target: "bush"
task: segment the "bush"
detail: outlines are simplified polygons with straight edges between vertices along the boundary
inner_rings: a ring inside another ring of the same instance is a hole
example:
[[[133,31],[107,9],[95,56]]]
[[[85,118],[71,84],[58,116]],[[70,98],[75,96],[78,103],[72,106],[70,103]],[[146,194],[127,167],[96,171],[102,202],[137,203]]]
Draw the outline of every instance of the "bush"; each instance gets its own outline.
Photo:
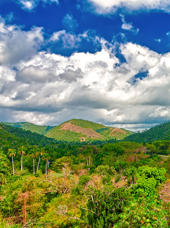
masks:
[[[79,183],[80,185],[84,185],[91,179],[89,175],[82,175],[79,179]]]
[[[120,216],[121,220],[114,226],[112,227],[116,228],[118,227],[125,228],[129,227],[142,228],[148,227],[150,228],[154,227],[167,228],[168,226],[167,218],[167,213],[163,208],[160,201],[156,199],[158,198],[152,197],[153,198],[147,197],[139,197],[138,199],[134,199],[127,207],[125,207],[123,212]]]
[[[143,166],[139,168],[138,171],[138,172],[140,176],[146,178],[146,179],[153,178],[156,180],[156,188],[159,184],[160,183],[164,182],[166,178],[165,177],[166,169],[162,168],[152,167],[147,166]]]
[[[127,190],[126,192],[124,188],[120,188],[116,189],[112,192],[105,191],[103,192],[99,190],[92,190],[94,191],[90,193],[90,196],[87,205],[87,209],[83,208],[82,207],[81,219],[85,221],[89,226],[89,227],[98,228],[111,228],[119,219],[119,214],[124,211],[123,210],[124,206],[126,206],[128,202],[129,193]]]

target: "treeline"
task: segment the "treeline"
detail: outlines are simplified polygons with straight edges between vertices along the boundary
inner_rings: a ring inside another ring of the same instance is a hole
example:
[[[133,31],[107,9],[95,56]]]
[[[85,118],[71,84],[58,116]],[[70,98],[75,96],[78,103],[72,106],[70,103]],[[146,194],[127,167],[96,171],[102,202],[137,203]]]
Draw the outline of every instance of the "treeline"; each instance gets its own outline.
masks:
[[[170,122],[166,122],[161,124],[155,126],[155,127],[150,128],[150,129],[145,131],[141,133],[136,133],[129,136],[124,139],[124,140],[129,141],[133,141],[141,143],[144,142],[151,142],[161,140],[169,140],[170,142]]]

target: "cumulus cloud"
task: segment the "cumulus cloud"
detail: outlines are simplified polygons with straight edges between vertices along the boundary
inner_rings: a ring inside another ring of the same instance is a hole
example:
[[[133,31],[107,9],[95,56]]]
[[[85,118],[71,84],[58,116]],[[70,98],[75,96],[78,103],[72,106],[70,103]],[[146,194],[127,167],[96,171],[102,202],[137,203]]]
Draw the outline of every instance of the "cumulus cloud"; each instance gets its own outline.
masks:
[[[0,20],[0,64],[14,64],[22,60],[28,59],[31,56],[36,54],[38,48],[39,48],[43,41],[43,37],[42,28],[34,27],[29,31],[23,31],[17,26],[7,26],[1,18]]]
[[[66,69],[65,72],[59,75],[60,79],[63,80],[70,82],[77,81],[78,78],[82,78],[82,73],[80,69],[73,71],[75,70],[70,69]]]
[[[49,42],[57,42],[68,34],[72,34],[76,38],[91,40],[95,43],[100,43],[102,49],[94,53],[75,52],[69,57],[59,55],[43,51],[37,52],[38,47],[43,41],[42,28],[35,28],[26,32],[15,26],[6,26],[2,20],[0,26],[0,109],[0,116],[9,121],[28,121],[41,124],[57,124],[72,118],[82,118],[104,123],[108,125],[126,126],[130,129],[135,129],[135,124],[137,129],[170,119],[170,64],[170,53],[163,54],[159,54],[145,47],[132,43],[124,43],[119,45],[119,51],[125,60],[123,63],[118,59],[115,45],[108,42],[102,38],[89,36],[88,32],[77,35],[65,32],[65,30],[54,33]],[[18,44],[18,37],[20,37],[20,41]],[[8,109],[8,115],[5,114]],[[17,47],[12,49],[11,47]]]
[[[41,83],[52,80],[54,75],[52,73],[51,74],[49,69],[47,70],[39,67],[33,66],[28,66],[30,67],[26,67],[19,71],[18,72],[16,78],[18,80],[26,83],[37,82]]]
[[[117,1],[109,0],[105,1],[101,0],[86,0],[89,2],[95,7],[96,12],[100,14],[113,13],[119,8],[123,8],[124,7],[128,9],[130,11],[142,9],[142,10],[146,10],[159,9],[168,12],[170,11],[170,4],[169,0],[133,0],[129,1],[125,0],[115,0]]]
[[[46,123],[51,121],[52,122],[54,118],[53,116],[49,116],[49,115],[43,113],[31,112],[27,113],[29,112],[19,111],[14,111],[13,114],[14,118],[13,121],[16,122],[17,122],[19,118],[21,121],[22,122],[30,122],[34,123],[38,125],[44,125]]]

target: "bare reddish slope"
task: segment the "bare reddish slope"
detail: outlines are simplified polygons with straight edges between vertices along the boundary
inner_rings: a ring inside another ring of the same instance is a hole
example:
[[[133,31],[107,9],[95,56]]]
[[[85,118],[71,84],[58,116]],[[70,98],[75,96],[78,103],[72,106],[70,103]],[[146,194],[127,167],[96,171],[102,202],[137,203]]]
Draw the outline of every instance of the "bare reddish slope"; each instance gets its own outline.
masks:
[[[87,138],[102,138],[102,136],[98,133],[89,128],[83,128],[72,124],[71,121],[63,124],[62,123],[60,130],[69,130],[73,132],[82,133],[80,134],[86,135]]]
[[[113,136],[120,133],[122,134],[126,134],[127,133],[123,130],[118,128],[114,128],[110,133],[110,136]]]

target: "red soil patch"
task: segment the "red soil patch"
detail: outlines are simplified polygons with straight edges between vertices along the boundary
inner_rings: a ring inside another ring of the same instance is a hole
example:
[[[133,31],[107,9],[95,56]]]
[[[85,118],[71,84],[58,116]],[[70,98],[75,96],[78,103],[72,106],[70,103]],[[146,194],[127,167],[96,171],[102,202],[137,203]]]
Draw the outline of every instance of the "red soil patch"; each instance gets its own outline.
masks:
[[[71,124],[71,122],[66,122],[68,123],[65,123],[61,125],[61,129],[59,130],[69,130],[73,132],[80,133],[86,135],[87,138],[102,138],[102,136],[98,133],[89,128],[84,128]],[[83,137],[80,139],[83,141],[85,141],[85,138]]]
[[[114,128],[110,133],[110,134],[108,135],[113,136],[120,133],[122,134],[126,134],[127,133],[123,130],[118,128]]]

